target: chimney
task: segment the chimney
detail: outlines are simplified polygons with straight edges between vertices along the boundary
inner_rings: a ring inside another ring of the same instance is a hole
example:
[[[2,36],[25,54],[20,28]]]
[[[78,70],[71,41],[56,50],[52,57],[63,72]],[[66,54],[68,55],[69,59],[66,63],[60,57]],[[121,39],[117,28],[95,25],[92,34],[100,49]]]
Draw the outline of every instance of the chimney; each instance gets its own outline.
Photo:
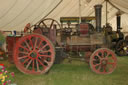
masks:
[[[120,28],[121,22],[120,24],[121,20],[121,14],[119,13],[118,12],[116,16],[117,18],[117,32],[120,31],[121,27]]]
[[[96,23],[96,30],[97,32],[101,32],[101,17],[102,13],[101,15],[102,9],[102,5],[100,4],[98,4],[94,6],[95,10]]]

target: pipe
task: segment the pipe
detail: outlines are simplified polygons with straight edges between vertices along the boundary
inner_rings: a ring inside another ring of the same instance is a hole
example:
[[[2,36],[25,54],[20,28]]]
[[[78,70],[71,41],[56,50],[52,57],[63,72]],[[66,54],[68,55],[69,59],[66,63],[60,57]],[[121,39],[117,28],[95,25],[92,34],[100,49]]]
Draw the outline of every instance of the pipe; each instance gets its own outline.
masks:
[[[118,12],[116,16],[117,18],[117,32],[120,31],[121,27],[120,28],[121,22],[121,14],[119,13]]]
[[[98,4],[94,6],[95,10],[96,23],[96,30],[97,32],[101,32],[101,17],[102,5],[100,4]]]

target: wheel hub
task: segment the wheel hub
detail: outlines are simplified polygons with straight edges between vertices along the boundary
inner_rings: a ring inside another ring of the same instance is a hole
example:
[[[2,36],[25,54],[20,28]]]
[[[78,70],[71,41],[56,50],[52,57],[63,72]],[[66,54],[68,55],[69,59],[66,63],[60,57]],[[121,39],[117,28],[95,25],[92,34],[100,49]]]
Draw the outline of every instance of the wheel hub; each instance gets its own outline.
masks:
[[[33,51],[34,52],[30,53],[30,57],[35,58],[37,57],[37,53]]]
[[[103,59],[101,62],[102,65],[107,65],[107,60]]]

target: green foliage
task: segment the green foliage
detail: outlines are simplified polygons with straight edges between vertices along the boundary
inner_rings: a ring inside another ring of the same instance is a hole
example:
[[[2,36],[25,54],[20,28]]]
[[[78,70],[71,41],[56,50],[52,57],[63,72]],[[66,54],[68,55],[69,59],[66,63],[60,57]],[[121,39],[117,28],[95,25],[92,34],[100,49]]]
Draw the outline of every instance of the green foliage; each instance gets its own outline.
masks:
[[[14,83],[14,78],[13,78],[14,76],[14,72],[10,73],[4,68],[6,67],[1,67],[0,70],[0,85],[8,85],[12,83],[13,81]]]

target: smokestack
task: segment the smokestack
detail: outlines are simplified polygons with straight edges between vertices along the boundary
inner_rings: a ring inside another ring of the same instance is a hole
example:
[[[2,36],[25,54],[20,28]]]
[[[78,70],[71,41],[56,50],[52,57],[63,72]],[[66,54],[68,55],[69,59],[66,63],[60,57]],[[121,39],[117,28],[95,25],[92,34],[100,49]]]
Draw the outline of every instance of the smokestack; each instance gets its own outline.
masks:
[[[121,27],[120,28],[121,22],[120,24],[121,20],[121,14],[119,13],[117,13],[116,17],[117,15],[117,31],[120,31]]]
[[[94,6],[95,10],[96,23],[96,30],[97,32],[101,32],[101,18],[102,6],[101,4],[98,4]]]

